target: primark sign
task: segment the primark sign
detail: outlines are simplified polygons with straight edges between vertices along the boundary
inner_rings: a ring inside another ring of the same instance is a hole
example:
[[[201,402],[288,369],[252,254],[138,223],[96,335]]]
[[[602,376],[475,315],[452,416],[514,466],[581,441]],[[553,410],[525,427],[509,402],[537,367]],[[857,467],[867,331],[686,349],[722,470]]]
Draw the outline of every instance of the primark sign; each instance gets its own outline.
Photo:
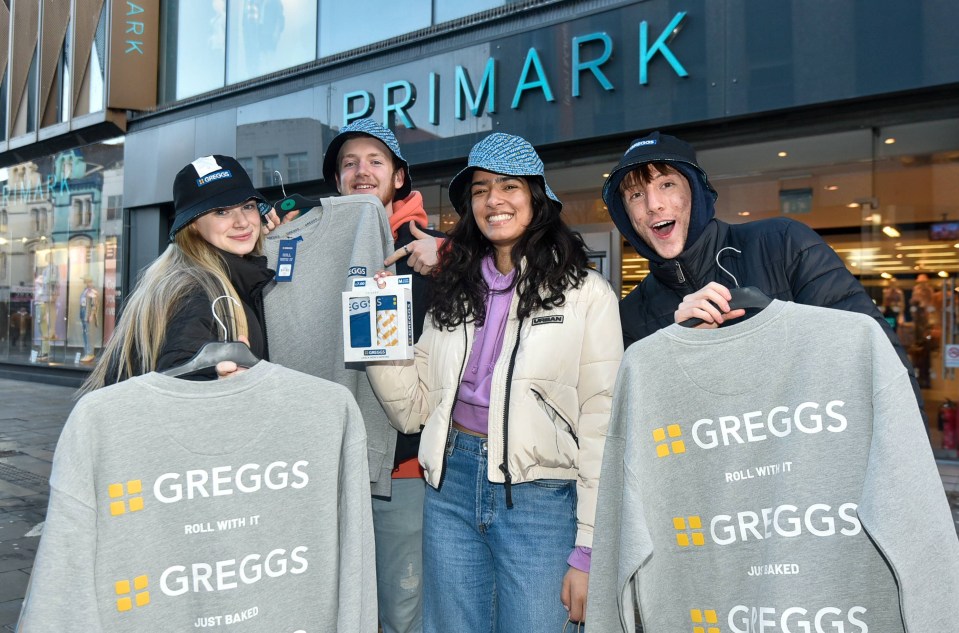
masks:
[[[650,5],[642,3],[504,37],[333,82],[330,86],[330,114],[334,128],[370,116],[400,133],[405,148],[420,141],[449,139],[492,130],[519,131],[535,142],[594,136],[607,123],[611,134],[636,125],[622,120],[627,113],[641,113],[645,104],[668,102],[704,82],[703,42],[707,29],[698,13],[658,9],[650,14]],[[678,101],[685,110],[702,100],[693,97]],[[691,111],[691,117],[700,118],[701,112]],[[542,137],[535,133],[539,127],[545,131]]]

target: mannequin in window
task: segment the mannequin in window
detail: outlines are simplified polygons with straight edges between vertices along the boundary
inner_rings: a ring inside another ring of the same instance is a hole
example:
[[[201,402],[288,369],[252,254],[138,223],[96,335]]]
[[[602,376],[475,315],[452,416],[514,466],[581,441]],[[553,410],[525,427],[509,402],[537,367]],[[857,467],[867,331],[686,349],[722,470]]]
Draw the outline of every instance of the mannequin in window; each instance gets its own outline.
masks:
[[[51,256],[42,268],[38,268],[35,279],[34,298],[35,318],[39,327],[40,341],[40,351],[36,361],[44,362],[49,360],[50,343],[56,336],[57,310],[57,301],[59,294],[59,272]]]
[[[95,358],[94,347],[90,339],[90,329],[99,325],[99,294],[91,277],[85,276],[83,279],[85,286],[80,296],[80,307],[79,316],[82,327],[84,353],[79,362],[86,363],[92,362]]]

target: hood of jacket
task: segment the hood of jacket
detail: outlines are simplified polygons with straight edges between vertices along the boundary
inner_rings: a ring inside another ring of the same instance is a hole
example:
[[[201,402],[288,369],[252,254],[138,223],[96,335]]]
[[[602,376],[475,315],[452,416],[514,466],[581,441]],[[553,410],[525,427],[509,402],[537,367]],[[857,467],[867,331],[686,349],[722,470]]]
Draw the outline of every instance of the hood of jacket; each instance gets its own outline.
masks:
[[[691,208],[687,235],[683,253],[692,247],[699,239],[707,225],[715,217],[714,197],[704,184],[703,179],[695,168],[685,163],[677,161],[661,161],[667,162],[684,176],[689,183],[691,194]],[[639,254],[653,263],[661,263],[665,261],[642,239],[633,226],[619,192],[613,190],[608,197],[607,204],[611,218],[619,231],[636,250]]]

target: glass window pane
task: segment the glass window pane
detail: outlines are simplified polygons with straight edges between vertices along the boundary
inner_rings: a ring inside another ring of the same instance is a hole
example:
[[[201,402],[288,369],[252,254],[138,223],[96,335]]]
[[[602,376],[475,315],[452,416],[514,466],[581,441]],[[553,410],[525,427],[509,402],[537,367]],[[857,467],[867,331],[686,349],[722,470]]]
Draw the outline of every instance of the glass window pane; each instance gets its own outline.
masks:
[[[316,0],[229,0],[227,83],[234,83],[305,63],[315,58],[316,44]]]
[[[393,0],[369,0],[362,3],[362,20],[358,20],[356,3],[339,0],[327,0],[322,3],[320,25],[320,57],[326,56],[374,43],[430,26],[432,0],[411,0],[398,4]]]
[[[435,17],[434,19],[435,23],[441,23],[463,17],[508,4],[510,0],[474,0],[471,2],[462,2],[462,0],[436,0]]]
[[[122,215],[116,207],[122,205],[123,167],[123,139],[83,146],[0,169],[0,284],[0,362],[90,367],[114,330],[116,302],[119,296],[119,240],[122,230]]]
[[[191,0],[180,3],[177,28],[176,75],[176,98],[180,99],[212,90],[224,86],[226,11],[225,0]]]

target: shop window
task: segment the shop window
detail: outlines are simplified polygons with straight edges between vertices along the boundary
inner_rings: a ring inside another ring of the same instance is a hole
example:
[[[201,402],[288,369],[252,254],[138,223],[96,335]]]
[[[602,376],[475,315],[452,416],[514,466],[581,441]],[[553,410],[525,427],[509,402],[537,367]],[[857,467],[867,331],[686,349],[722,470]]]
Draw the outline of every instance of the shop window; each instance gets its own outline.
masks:
[[[475,0],[466,4],[460,0],[435,0],[434,23],[440,23],[449,21],[508,4],[508,0]]]
[[[181,99],[223,87],[225,78],[226,2],[222,0],[199,0],[179,1],[175,0],[168,3],[167,11],[177,20],[171,26],[176,31],[174,61],[169,65],[175,68],[175,99]]]
[[[274,171],[279,170],[279,158],[277,155],[259,156],[259,186],[272,186],[274,179]]]
[[[106,219],[108,221],[121,219],[122,215],[122,195],[110,195],[107,199]]]
[[[30,208],[30,219],[31,233],[35,235],[40,234],[40,210],[36,208]]]
[[[316,20],[317,2],[313,0],[229,0],[227,7],[227,50],[226,71],[227,83],[235,83],[301,64],[313,60],[316,55]],[[350,14],[355,22],[356,7],[352,6]],[[355,32],[361,29],[344,29],[339,30]]]
[[[7,266],[8,256],[6,252],[0,252],[0,282],[5,282],[7,277]]]
[[[237,160],[241,166],[247,173],[252,179],[253,171],[253,162],[252,158],[248,157],[241,157],[237,159]]]
[[[91,228],[93,223],[92,200],[88,195],[83,197],[75,197],[72,201],[71,226],[73,229],[82,230]]]
[[[6,209],[0,209],[0,233],[6,233],[8,230],[8,213]]]
[[[308,153],[303,153],[287,154],[287,172],[286,179],[290,182],[301,182],[309,179],[308,172],[309,166]]]
[[[354,28],[344,28],[344,25],[356,23],[357,7],[355,3],[326,1],[321,3],[319,46],[319,58],[375,43],[430,26],[432,17],[432,0],[408,0],[402,4],[402,10],[397,10],[397,4],[392,0],[367,0],[362,7],[362,29]]]

